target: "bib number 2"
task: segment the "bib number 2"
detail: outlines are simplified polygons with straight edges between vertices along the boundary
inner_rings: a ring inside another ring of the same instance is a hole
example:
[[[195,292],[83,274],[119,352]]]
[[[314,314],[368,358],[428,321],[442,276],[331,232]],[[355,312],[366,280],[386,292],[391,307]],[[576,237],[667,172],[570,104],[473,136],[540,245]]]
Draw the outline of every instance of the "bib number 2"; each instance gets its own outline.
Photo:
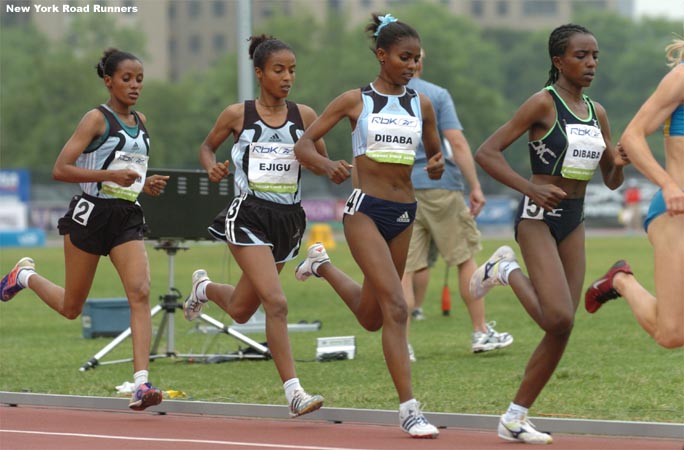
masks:
[[[89,201],[84,198],[80,198],[74,208],[72,215],[72,220],[79,224],[83,226],[87,226],[90,216],[93,210],[94,210],[95,204]]]

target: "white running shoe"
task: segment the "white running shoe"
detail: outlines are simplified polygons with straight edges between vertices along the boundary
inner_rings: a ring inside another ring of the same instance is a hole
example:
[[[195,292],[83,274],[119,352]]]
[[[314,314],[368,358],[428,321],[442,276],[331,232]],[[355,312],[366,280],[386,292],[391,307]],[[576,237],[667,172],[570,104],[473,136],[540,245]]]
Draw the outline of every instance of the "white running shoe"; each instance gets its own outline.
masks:
[[[550,434],[538,431],[535,428],[525,415],[511,422],[505,422],[504,419],[505,415],[502,415],[498,426],[498,436],[503,439],[509,441],[521,442],[529,444],[551,444],[553,440]]]
[[[418,401],[414,401],[414,403],[403,411],[400,408],[399,415],[399,421],[402,430],[407,433],[413,438],[428,438],[426,439],[436,438],[439,434],[438,429],[427,421],[420,409],[420,404]]]
[[[204,281],[209,280],[207,273],[204,269],[197,269],[192,276],[192,286],[190,295],[184,303],[183,310],[185,318],[189,321],[196,319],[201,313],[203,307],[207,302],[207,300],[201,300],[197,298],[196,290],[199,284]]]
[[[492,287],[505,284],[500,280],[499,273],[500,263],[503,261],[516,261],[515,254],[511,247],[507,246],[500,246],[490,258],[473,273],[469,285],[469,289],[472,296],[476,298],[482,298]]]
[[[330,261],[330,259],[323,244],[318,242],[309,247],[307,251],[307,257],[295,268],[295,275],[298,281],[304,281],[312,275],[316,277],[320,277],[317,272],[317,269],[320,265]]]
[[[409,342],[408,347],[408,349],[409,359],[412,363],[417,361],[414,350],[411,344]]]
[[[289,406],[289,413],[291,418],[297,417],[320,409],[325,399],[319,395],[310,395],[301,389],[297,389],[294,394]]]
[[[473,353],[485,352],[506,347],[512,344],[514,340],[511,334],[505,332],[501,333],[497,332],[493,327],[496,325],[496,321],[492,321],[487,324],[487,332],[474,332],[472,335],[472,349]]]

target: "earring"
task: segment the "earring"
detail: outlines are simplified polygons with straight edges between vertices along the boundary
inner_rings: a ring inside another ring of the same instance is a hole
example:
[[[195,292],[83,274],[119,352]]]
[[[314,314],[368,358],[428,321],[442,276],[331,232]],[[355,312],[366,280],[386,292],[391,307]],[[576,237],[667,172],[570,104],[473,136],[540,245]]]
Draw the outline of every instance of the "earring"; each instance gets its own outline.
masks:
[[[381,65],[384,65],[386,63],[384,62],[386,61],[382,60],[380,61]]]

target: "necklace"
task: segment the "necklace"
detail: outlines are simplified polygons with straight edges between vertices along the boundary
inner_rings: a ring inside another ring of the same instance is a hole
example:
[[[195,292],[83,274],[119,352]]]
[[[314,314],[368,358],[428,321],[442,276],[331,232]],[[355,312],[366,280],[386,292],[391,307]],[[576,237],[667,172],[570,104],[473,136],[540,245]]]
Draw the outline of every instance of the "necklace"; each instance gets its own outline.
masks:
[[[258,98],[257,101],[258,104],[265,108],[276,109],[286,106],[286,103],[283,103],[275,105],[268,105],[262,102],[261,98]]]
[[[130,112],[128,111],[123,111],[125,112],[117,111],[108,101],[107,105],[111,110],[120,116],[124,117],[128,117],[130,114]]]
[[[567,88],[563,86],[558,83],[556,83],[555,86],[556,88],[560,88],[561,89],[567,93],[573,96],[573,97],[578,95],[577,93],[573,92]]]

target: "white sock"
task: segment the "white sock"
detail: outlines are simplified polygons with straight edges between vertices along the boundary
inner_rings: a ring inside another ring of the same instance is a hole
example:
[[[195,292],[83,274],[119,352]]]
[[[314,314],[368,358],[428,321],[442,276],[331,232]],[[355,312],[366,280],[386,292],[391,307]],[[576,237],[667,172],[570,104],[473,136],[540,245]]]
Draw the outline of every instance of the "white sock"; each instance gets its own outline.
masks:
[[[148,378],[149,374],[148,370],[141,370],[139,371],[134,373],[134,379],[135,389],[137,390],[138,387],[143,384],[147,382],[148,382]]]
[[[508,281],[510,273],[515,270],[520,268],[520,267],[517,261],[513,260],[514,261],[502,261],[499,266],[499,280],[505,285],[509,285]]]
[[[197,287],[195,293],[197,299],[203,302],[207,302],[208,298],[206,294],[206,289],[208,285],[210,282],[210,280],[206,280],[201,282],[200,282]]]
[[[400,403],[399,408],[400,412],[402,412],[409,408],[413,406],[417,403],[417,399],[413,398],[403,403]]]
[[[511,402],[504,416],[504,420],[509,421],[517,420],[524,416],[526,416],[528,412],[528,408],[521,406]]]
[[[290,404],[296,390],[301,389],[300,380],[297,378],[292,378],[287,380],[283,385],[288,405]]]
[[[29,269],[20,269],[17,276],[17,281],[19,285],[25,288],[29,287],[28,286],[28,281],[31,276],[36,274],[35,270]]]

